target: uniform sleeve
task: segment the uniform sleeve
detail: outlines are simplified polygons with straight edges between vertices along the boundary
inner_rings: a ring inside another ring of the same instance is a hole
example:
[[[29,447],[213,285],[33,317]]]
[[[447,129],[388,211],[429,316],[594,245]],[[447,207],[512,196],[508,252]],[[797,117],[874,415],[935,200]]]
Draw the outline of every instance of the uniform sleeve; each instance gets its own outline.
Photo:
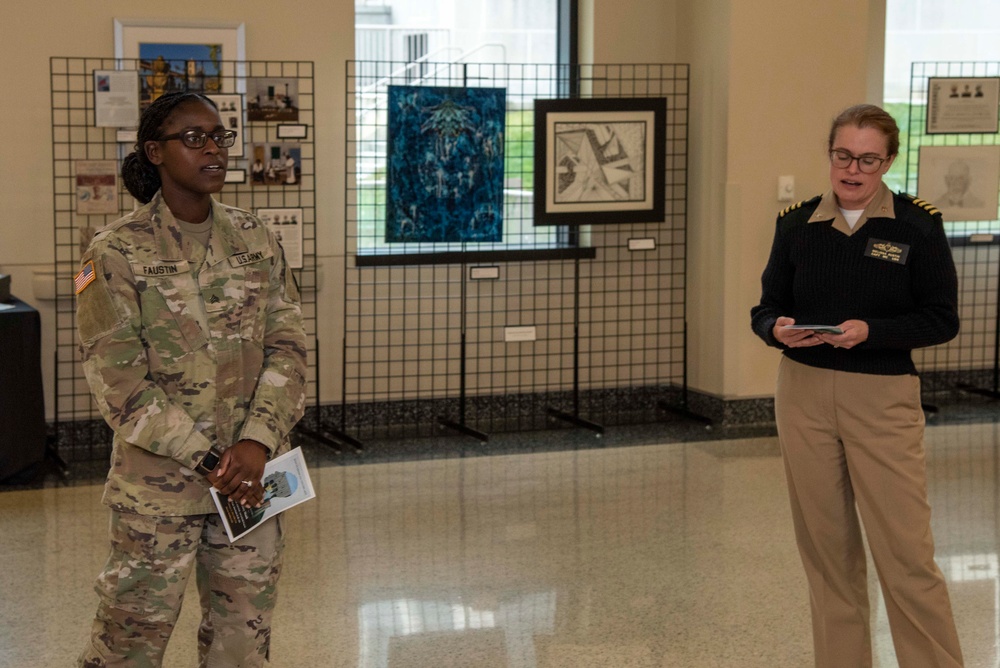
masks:
[[[264,361],[251,404],[240,434],[240,439],[251,439],[266,445],[273,454],[304,413],[306,394],[306,340],[298,290],[293,276],[276,241],[272,237],[271,244],[275,262],[271,265],[265,327],[263,333]]]
[[[105,237],[94,242],[82,260],[84,268],[92,260],[95,278],[77,295],[77,320],[85,375],[101,414],[117,436],[126,442],[155,454],[171,458],[192,469],[206,454],[211,444],[195,427],[194,422],[182,408],[171,401],[167,394],[150,379],[147,352],[142,342],[140,305],[132,270],[124,253]]]
[[[789,259],[785,236],[781,232],[780,218],[775,233],[769,258],[761,278],[762,292],[760,303],[751,309],[751,328],[767,345],[782,349],[786,348],[773,336],[773,328],[778,317],[792,313],[794,305],[793,287],[794,269]]]
[[[957,274],[951,250],[944,229],[940,213],[934,215],[926,237],[912,249],[908,261],[910,266],[912,298],[916,307],[896,317],[868,319],[869,337],[862,345],[868,348],[889,349],[910,349],[941,344],[953,339],[959,331],[959,318],[957,306]]]

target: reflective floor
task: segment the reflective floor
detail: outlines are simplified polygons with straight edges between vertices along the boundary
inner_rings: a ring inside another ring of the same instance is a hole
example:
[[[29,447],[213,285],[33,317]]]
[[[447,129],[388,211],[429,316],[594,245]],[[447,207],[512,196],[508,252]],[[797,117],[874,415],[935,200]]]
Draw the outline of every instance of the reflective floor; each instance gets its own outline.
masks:
[[[289,511],[289,544],[275,623],[271,665],[278,667],[433,668],[806,667],[812,663],[807,593],[793,538],[780,459],[774,437],[625,445],[609,431],[608,447],[339,466],[312,454],[318,499]],[[70,666],[85,641],[96,601],[91,585],[107,554],[107,511],[99,502],[100,484],[76,484],[0,492],[0,666],[23,668]],[[948,580],[968,667],[1000,666],[1000,487],[1000,424],[952,424],[927,429],[929,485],[940,564]],[[170,668],[193,667],[197,601],[192,590],[164,664]],[[896,665],[878,588],[872,580],[876,666]]]

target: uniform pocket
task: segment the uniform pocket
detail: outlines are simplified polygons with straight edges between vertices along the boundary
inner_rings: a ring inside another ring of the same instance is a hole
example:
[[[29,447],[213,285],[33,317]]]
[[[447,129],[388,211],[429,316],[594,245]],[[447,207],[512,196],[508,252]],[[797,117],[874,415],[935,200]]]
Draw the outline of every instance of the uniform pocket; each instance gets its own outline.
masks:
[[[194,547],[191,542],[196,539],[191,518],[165,518],[112,511],[110,534],[112,551],[103,573],[99,576],[96,589],[108,607],[128,612],[150,622],[168,621],[176,617],[187,578],[194,560]]]
[[[240,334],[242,339],[261,343],[266,323],[266,305],[268,297],[268,286],[269,274],[265,267],[252,266],[245,269]]]
[[[183,354],[197,350],[207,345],[207,337],[190,305],[200,298],[197,287],[189,275],[179,279],[168,278],[148,279],[138,282],[142,307],[142,321],[146,343],[163,359],[175,359]]]

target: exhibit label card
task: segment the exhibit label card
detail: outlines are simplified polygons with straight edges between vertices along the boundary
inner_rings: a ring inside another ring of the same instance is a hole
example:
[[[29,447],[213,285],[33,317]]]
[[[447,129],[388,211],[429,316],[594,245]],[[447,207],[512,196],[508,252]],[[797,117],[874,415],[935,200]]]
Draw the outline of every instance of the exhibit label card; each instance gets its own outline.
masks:
[[[139,85],[138,72],[134,70],[94,70],[95,126],[100,127],[108,127],[131,128],[138,127],[140,110],[139,103]]]

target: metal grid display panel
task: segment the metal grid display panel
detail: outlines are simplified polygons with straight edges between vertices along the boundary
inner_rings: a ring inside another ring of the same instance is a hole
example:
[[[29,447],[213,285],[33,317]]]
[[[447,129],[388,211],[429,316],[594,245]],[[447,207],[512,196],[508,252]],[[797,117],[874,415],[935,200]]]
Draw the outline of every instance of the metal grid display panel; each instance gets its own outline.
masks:
[[[951,240],[959,279],[959,308],[961,320],[961,330],[956,338],[945,344],[915,351],[914,359],[924,379],[925,390],[942,390],[957,386],[979,388],[997,392],[997,326],[998,266],[1000,262],[1000,222],[971,221],[967,222],[945,222],[945,228]],[[996,134],[926,134],[929,78],[942,77],[967,78],[1000,76],[1000,62],[916,62],[911,65],[911,82],[906,144],[907,148],[906,181],[908,193],[917,193],[920,148],[931,146],[981,146],[1000,144],[1000,137]]]
[[[93,402],[80,362],[75,317],[75,301],[72,277],[77,272],[81,255],[94,232],[133,209],[135,201],[120,182],[117,213],[105,215],[81,215],[76,212],[75,160],[115,160],[120,168],[121,160],[133,149],[132,142],[117,142],[116,128],[94,127],[94,70],[139,69],[140,62],[110,58],[52,57],[50,63],[53,156],[54,272],[56,278],[55,325],[55,400],[54,413],[59,454],[68,462],[101,459],[109,455],[110,433]],[[243,129],[244,157],[229,157],[229,170],[244,169],[247,181],[227,184],[217,197],[221,202],[251,211],[263,208],[301,208],[303,267],[294,271],[302,294],[302,307],[309,344],[309,364],[315,369],[316,349],[316,255],[314,115],[314,63],[303,61],[233,61],[220,63],[222,93],[245,92],[246,77],[294,80],[298,88],[298,123],[308,126],[306,139],[278,139],[277,121],[247,121],[245,99]],[[275,144],[297,142],[301,150],[300,177],[296,184],[254,186],[251,179],[252,144]],[[316,383],[310,378],[308,394],[310,404],[319,402]]]
[[[685,334],[686,312],[686,250],[689,66],[684,64],[583,66],[582,88],[590,88],[592,97],[663,97],[667,99],[665,178],[665,223],[593,227],[592,244],[601,249],[595,262],[581,263],[581,386],[584,390],[581,411],[611,421],[624,418],[613,413],[653,414],[662,401],[686,408],[686,355]],[[629,250],[630,241],[651,240],[653,249]]]
[[[684,298],[688,82],[688,65],[589,65],[573,67],[546,65],[424,63],[416,80],[406,62],[354,61],[347,66],[347,157],[344,385],[343,432],[366,438],[384,433],[417,434],[429,432],[441,416],[486,429],[532,428],[547,424],[549,410],[601,413],[604,421],[615,422],[636,405],[632,394],[617,403],[608,400],[621,389],[644,388],[651,399],[642,409],[651,420],[663,388],[680,388],[684,382]],[[504,239],[502,243],[384,243],[384,222],[387,139],[387,87],[393,85],[506,88]],[[532,197],[534,161],[534,99],[556,98],[569,86],[585,97],[667,97],[666,223],[572,228],[534,226]],[[508,328],[534,328],[534,341],[508,340]],[[654,250],[628,252],[629,238],[654,239]],[[390,313],[390,308],[413,310],[409,317]],[[589,248],[595,260],[571,254]],[[476,271],[493,272],[490,278],[479,281]],[[537,255],[568,250],[570,255]]]

